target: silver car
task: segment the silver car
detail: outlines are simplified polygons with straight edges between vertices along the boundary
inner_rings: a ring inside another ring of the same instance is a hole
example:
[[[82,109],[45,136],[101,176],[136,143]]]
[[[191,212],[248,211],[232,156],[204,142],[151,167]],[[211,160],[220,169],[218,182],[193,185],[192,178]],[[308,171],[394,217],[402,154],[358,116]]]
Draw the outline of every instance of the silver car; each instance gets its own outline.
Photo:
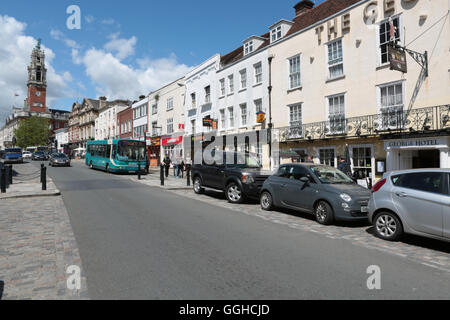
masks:
[[[421,169],[417,170],[398,171],[388,173],[372,188],[372,195],[369,205],[369,219],[374,227],[375,235],[385,240],[392,241],[398,240],[403,233],[413,234],[436,239],[450,241],[450,169]]]

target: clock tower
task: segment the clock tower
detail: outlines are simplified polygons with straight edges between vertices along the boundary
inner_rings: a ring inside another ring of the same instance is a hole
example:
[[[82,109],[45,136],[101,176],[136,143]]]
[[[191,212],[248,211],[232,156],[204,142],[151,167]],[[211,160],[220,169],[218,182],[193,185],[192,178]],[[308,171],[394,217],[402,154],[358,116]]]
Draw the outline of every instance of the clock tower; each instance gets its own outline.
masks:
[[[41,50],[41,41],[39,38],[37,45],[33,50],[31,56],[31,63],[28,67],[28,83],[27,81],[28,91],[27,106],[30,112],[46,112],[46,90],[47,86],[46,75],[47,70],[45,67],[45,54],[43,50]]]

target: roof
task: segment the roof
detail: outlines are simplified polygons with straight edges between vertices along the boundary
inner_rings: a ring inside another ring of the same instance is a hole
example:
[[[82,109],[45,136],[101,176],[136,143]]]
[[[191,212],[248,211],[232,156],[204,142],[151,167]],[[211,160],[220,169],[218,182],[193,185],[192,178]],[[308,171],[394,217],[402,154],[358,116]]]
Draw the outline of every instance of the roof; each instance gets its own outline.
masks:
[[[284,37],[286,37],[304,29],[341,11],[350,6],[361,1],[362,0],[326,0],[326,1],[299,15],[292,19],[292,22],[288,20],[283,19],[274,24],[272,27],[282,22],[289,23],[293,23],[290,29]],[[243,46],[242,46],[222,56],[221,57],[221,62],[222,68],[238,61],[244,57],[244,53]],[[253,51],[257,51],[265,47],[270,45],[270,32],[268,32],[260,37],[267,39],[261,46]]]
[[[329,17],[335,14],[356,3],[362,0],[327,0],[302,14],[292,19],[294,23],[291,28],[285,36],[285,37],[293,34],[316,23]]]
[[[225,55],[221,56],[221,64],[223,67],[238,61],[244,57],[244,50],[243,46],[240,46],[240,47],[232,51]],[[259,37],[265,40],[262,45],[258,48],[257,48],[253,51],[257,51],[263,48],[268,46],[270,43],[270,33],[268,32],[264,34]]]

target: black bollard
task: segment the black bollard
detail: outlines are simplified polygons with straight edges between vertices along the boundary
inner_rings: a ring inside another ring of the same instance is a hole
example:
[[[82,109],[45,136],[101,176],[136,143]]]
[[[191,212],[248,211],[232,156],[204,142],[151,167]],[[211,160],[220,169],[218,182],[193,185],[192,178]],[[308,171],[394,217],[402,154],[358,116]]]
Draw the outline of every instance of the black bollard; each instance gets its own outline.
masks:
[[[5,166],[2,166],[1,171],[0,179],[1,193],[6,193],[6,170]]]
[[[44,164],[41,164],[41,177],[40,182],[43,183],[43,174]]]
[[[191,170],[190,166],[187,166],[186,169],[187,182],[187,186],[190,186],[191,183],[190,178],[191,180],[190,171]]]
[[[9,185],[12,185],[13,183],[13,166],[11,165],[9,165],[8,170],[9,168],[8,172],[9,170],[9,182],[8,180]]]
[[[47,190],[47,182],[46,173],[47,169],[45,166],[43,169],[43,177],[42,186],[42,190],[45,191]]]
[[[141,180],[141,165],[139,160],[138,163],[138,180]]]
[[[164,164],[161,164],[160,169],[160,174],[161,186],[164,186]]]

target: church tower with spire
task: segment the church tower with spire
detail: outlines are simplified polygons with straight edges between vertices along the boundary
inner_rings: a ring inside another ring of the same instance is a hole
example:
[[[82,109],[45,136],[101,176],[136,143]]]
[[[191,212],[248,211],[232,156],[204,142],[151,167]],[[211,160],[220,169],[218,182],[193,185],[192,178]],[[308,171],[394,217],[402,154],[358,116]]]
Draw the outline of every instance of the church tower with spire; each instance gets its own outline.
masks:
[[[37,45],[33,50],[31,56],[31,63],[28,67],[28,80],[27,84],[28,90],[28,94],[26,106],[30,112],[46,112],[46,95],[47,81],[46,76],[47,70],[45,67],[45,54],[43,50],[41,50],[41,41],[39,38]]]

